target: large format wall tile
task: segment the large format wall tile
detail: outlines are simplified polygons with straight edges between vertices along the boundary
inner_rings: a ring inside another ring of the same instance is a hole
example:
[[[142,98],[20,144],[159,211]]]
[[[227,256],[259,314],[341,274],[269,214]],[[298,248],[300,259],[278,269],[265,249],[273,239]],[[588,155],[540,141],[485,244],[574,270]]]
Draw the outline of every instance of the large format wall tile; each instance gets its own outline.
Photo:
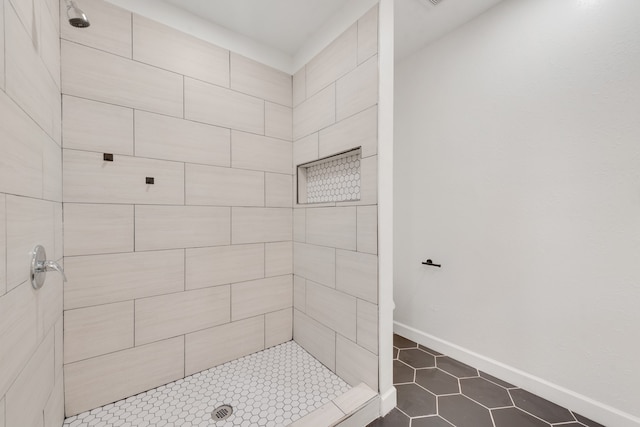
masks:
[[[5,90],[5,52],[4,48],[5,44],[5,40],[4,33],[5,33],[4,26],[4,6],[0,10],[0,46],[2,46],[0,49],[0,89]]]
[[[143,157],[229,167],[230,163],[230,131],[227,129],[181,119],[168,117],[142,111],[135,111],[135,156]]]
[[[357,313],[356,298],[331,288],[309,281],[306,282],[306,296],[307,300],[306,309],[306,314],[340,334],[352,340],[356,340],[356,325]]]
[[[74,257],[65,257],[65,269],[68,281],[65,285],[64,303],[67,310],[75,308],[129,300],[151,296],[184,291],[184,250],[172,250],[170,251],[160,251]]]
[[[357,344],[375,354],[378,354],[378,306],[374,304],[358,299],[357,304]]]
[[[185,109],[184,107],[185,118],[201,122],[258,134],[264,134],[264,100],[228,89],[185,77],[184,88]]]
[[[336,121],[336,92],[335,87],[333,84],[303,102],[293,109],[293,133],[294,141],[313,133],[330,125]]]
[[[287,308],[292,306],[293,291],[291,275],[285,275],[276,277],[261,279],[253,281],[233,284],[231,287],[231,319],[235,321]]]
[[[371,9],[362,17],[358,21],[358,64],[360,64],[378,52],[378,6],[376,5]]]
[[[44,141],[43,152],[43,184],[42,195],[43,199],[59,202],[62,202],[62,151],[60,146],[54,141],[50,139]]]
[[[351,295],[361,298],[373,303],[377,303],[378,291],[378,259],[376,255],[365,254],[361,253],[342,250],[336,250],[336,288]]]
[[[185,374],[190,375],[238,358],[264,349],[264,340],[265,336],[264,325],[264,316],[255,317],[223,325],[186,335],[185,348]],[[213,347],[217,351],[210,351]]]
[[[221,86],[229,87],[229,51],[213,45],[200,39],[143,17],[134,13],[133,20],[133,59],[142,62]]]
[[[267,243],[265,245],[265,276],[268,277],[283,275],[288,274],[292,274],[293,264],[293,247],[292,242]]]
[[[135,301],[135,345],[140,345],[216,326],[230,321],[230,302],[231,298],[229,285],[214,287],[140,299]]]
[[[327,367],[335,372],[336,346],[336,333],[329,328],[323,325],[297,310],[294,310],[294,328],[293,335],[296,342]]]
[[[64,1],[60,1],[61,38],[108,52],[125,57],[131,58],[132,52],[132,16],[131,12],[113,5],[107,1],[99,0],[83,0],[81,7],[90,19],[91,25],[86,28],[76,28],[69,25],[67,21],[66,5]]]
[[[292,145],[290,142],[254,134],[243,132],[233,131],[231,136],[232,144],[232,167],[236,168],[256,170],[287,174],[291,174],[292,168]]]
[[[293,105],[294,107],[298,105],[306,99],[306,67],[303,67],[299,70],[293,76]]]
[[[250,244],[248,245],[237,245],[190,249],[186,249],[186,289],[195,289],[234,283],[263,278],[265,270],[265,253],[263,244]]]
[[[5,294],[7,289],[6,282],[6,198],[5,194],[0,193],[0,297]]]
[[[345,118],[364,110],[374,105],[378,102],[378,64],[376,55],[336,82],[336,120],[340,121]]]
[[[186,164],[186,205],[239,206],[253,206],[260,207],[264,206],[265,195],[264,184],[264,172],[241,170],[236,169]]]
[[[356,207],[329,207],[327,208],[313,208],[307,209],[306,218],[306,242],[311,244],[346,249],[355,250],[357,245],[356,236]]]
[[[319,159],[319,131],[294,142],[293,147],[293,157],[294,167],[298,166],[305,163]]]
[[[306,96],[310,97],[356,67],[357,63],[357,45],[358,41],[357,28],[357,24],[354,24],[321,52],[312,59],[306,66]]]
[[[335,257],[336,249],[332,248],[313,245],[300,243],[294,243],[294,274],[309,280],[329,286],[335,287],[336,261]]]
[[[268,348],[291,340],[293,332],[293,312],[291,308],[287,308],[276,312],[269,313],[265,315],[265,347]]]
[[[230,243],[230,207],[172,206],[142,206],[136,206],[135,213],[135,247],[137,251],[180,248],[186,248],[225,245]]]
[[[351,385],[355,386],[363,382],[367,384],[372,390],[378,390],[378,357],[349,340],[338,334],[336,342],[336,367],[335,372],[342,378]]]
[[[292,207],[293,178],[291,175],[271,173],[265,173],[265,201],[266,207]]]
[[[286,141],[291,141],[293,137],[292,133],[293,129],[292,119],[293,120],[291,108],[268,102],[265,102],[265,135],[268,136],[288,140]]]
[[[129,348],[134,346],[134,301],[126,301],[118,303],[107,304],[66,311],[64,317],[64,360],[65,364]]]
[[[377,107],[372,107],[364,111],[337,123],[319,132],[319,156],[324,157],[359,147],[362,147],[361,157],[368,157],[377,153]]]
[[[292,209],[282,208],[232,208],[232,243],[235,244],[264,242],[275,242],[292,240]]]
[[[64,116],[63,125],[64,140],[63,144],[64,148],[129,155],[133,155],[134,141],[133,111],[132,109],[70,96],[63,96],[63,112]]]
[[[118,56],[62,40],[62,92],[66,94],[115,104],[178,117],[183,117],[183,76]]]
[[[255,61],[232,52],[231,55],[231,88],[241,92],[245,93],[286,106],[291,107],[292,103],[292,78],[290,75]]]
[[[303,243],[306,242],[306,209],[294,209],[293,216],[293,239],[295,242],[299,242]]]
[[[99,254],[126,252],[132,252],[134,248],[134,206],[128,205],[82,204],[66,203],[64,209],[64,248],[65,256]]]
[[[372,254],[377,254],[377,236],[378,232],[377,213],[377,206],[357,206],[357,251]]]
[[[170,339],[70,364],[65,365],[65,400],[66,414],[70,416],[165,384],[183,377],[184,373],[184,336]]]
[[[73,150],[63,150],[63,174],[64,202],[107,203],[184,204],[184,164],[173,162],[115,155],[112,162],[103,161],[103,153],[86,152]],[[155,181],[153,185],[146,184],[146,177],[153,177]]]
[[[303,313],[307,312],[306,311],[306,280],[300,276],[294,275],[294,308],[298,310]]]

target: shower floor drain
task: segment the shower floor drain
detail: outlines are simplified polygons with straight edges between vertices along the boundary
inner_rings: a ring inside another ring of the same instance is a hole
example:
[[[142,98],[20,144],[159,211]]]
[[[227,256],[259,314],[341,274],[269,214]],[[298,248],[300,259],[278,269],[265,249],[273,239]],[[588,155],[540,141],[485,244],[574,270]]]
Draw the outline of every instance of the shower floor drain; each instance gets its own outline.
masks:
[[[213,411],[211,415],[212,419],[216,421],[220,421],[225,420],[231,416],[233,412],[233,408],[229,405],[222,405],[217,408]]]

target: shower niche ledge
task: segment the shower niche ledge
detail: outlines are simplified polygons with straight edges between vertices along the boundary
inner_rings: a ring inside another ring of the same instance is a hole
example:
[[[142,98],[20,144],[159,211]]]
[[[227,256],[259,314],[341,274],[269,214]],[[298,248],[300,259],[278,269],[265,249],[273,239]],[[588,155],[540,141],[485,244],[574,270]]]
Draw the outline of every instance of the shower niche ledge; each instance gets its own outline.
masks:
[[[361,147],[339,153],[296,166],[297,194],[297,204],[304,205],[339,202],[347,202],[360,201],[361,197]]]

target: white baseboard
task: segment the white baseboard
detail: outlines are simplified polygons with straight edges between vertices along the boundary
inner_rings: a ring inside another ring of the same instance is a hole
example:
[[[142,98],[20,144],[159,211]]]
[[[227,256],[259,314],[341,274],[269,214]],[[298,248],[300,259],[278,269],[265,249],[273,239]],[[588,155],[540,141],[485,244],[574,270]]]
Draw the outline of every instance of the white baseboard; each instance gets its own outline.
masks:
[[[390,412],[397,404],[397,395],[395,387],[391,386],[386,392],[380,394],[380,416],[384,416]]]
[[[594,421],[609,427],[640,427],[640,418],[632,415],[592,399],[510,366],[484,356],[401,323],[394,321],[394,332],[418,343],[475,367],[482,371],[527,390],[537,395],[571,410]]]

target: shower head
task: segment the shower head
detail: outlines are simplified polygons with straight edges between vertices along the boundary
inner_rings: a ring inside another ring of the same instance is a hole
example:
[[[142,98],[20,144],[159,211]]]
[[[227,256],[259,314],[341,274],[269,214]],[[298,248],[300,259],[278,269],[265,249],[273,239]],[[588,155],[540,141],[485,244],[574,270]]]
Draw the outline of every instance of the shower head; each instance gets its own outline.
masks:
[[[65,0],[67,7],[67,14],[69,21],[70,25],[79,28],[85,28],[90,26],[90,23],[86,15],[78,6],[74,0]]]

